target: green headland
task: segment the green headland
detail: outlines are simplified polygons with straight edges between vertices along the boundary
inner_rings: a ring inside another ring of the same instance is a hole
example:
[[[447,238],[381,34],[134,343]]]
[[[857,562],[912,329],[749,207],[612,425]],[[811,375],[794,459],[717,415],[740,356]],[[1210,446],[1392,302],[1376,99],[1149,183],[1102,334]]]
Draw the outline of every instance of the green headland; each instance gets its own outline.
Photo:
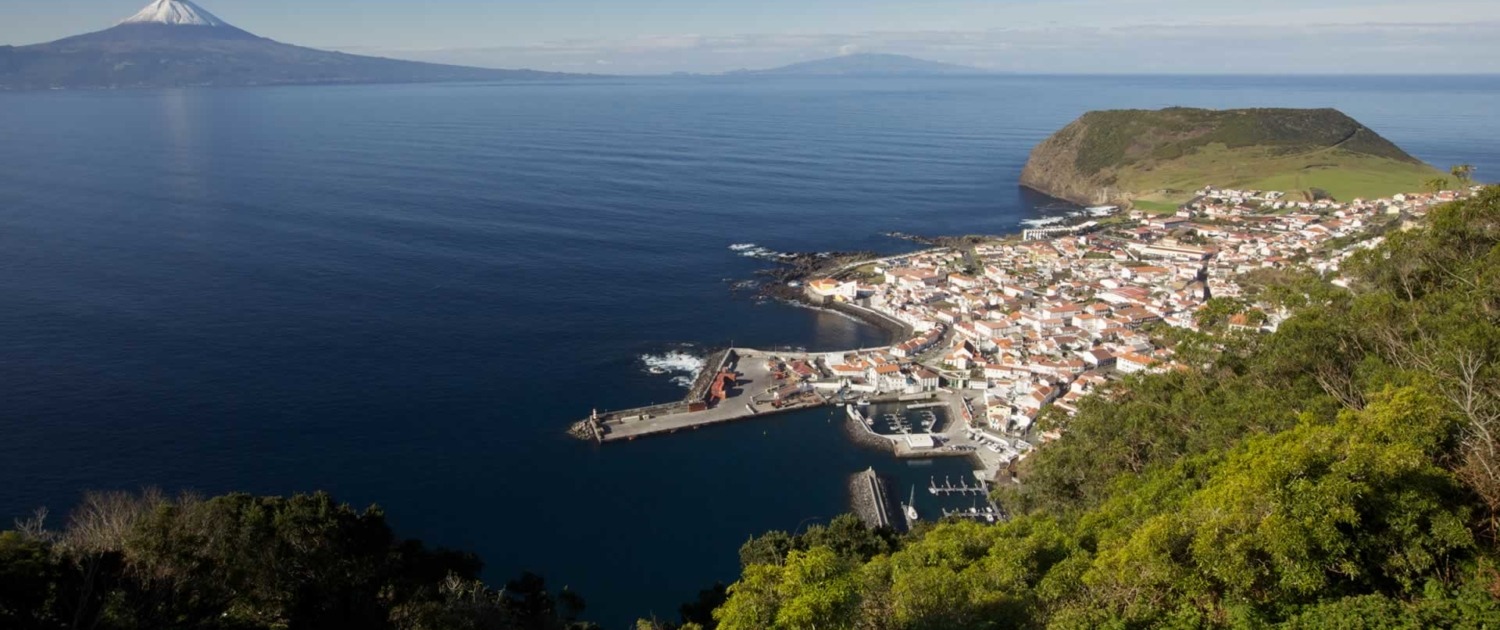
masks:
[[[1379,197],[1420,190],[1444,174],[1414,157],[1354,119],[1334,109],[1251,109],[1221,110],[1171,108],[1160,110],[1116,110],[1088,112],[1035,147],[1021,177],[1022,185],[1059,198],[1083,204],[1132,202],[1147,206],[1181,203],[1206,185],[1330,196],[1338,200]]]

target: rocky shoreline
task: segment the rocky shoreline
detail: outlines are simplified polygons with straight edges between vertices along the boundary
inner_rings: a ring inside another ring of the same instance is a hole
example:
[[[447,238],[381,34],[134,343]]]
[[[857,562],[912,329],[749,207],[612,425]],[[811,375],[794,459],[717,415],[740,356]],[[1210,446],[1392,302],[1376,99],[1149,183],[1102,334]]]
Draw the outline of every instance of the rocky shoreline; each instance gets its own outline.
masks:
[[[871,434],[868,429],[855,420],[844,413],[844,419],[841,425],[848,439],[856,445],[888,453],[895,454],[894,444],[891,440],[882,438]]]
[[[774,259],[776,266],[756,272],[756,275],[771,279],[771,283],[785,285],[792,282],[799,282],[807,278],[823,274],[853,264],[878,258],[878,253],[867,251],[853,252],[789,253]]]
[[[995,240],[997,236],[985,235],[932,236],[934,237],[911,234],[897,231],[881,233],[884,236],[904,240],[932,247],[961,248],[968,247],[990,241]]]

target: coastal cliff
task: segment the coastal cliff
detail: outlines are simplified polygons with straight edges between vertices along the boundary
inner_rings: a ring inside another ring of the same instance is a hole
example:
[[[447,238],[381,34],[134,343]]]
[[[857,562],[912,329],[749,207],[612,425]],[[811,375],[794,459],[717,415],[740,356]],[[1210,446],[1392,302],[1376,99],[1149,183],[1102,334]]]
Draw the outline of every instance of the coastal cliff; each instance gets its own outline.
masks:
[[[1441,174],[1359,122],[1335,109],[1253,109],[1221,110],[1171,108],[1160,110],[1114,110],[1088,112],[1034,147],[1020,179],[1021,186],[1083,205],[1140,201],[1183,202],[1204,185],[1328,194],[1343,199],[1359,196],[1379,196],[1422,189],[1427,180]]]

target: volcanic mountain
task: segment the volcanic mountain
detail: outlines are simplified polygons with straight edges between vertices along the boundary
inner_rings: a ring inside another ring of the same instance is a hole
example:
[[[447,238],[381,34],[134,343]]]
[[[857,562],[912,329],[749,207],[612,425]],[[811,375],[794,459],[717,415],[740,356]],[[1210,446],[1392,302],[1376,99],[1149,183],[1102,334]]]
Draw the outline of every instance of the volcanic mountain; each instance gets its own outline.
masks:
[[[809,76],[859,76],[863,77],[969,75],[984,74],[985,70],[964,66],[932,61],[897,54],[857,53],[830,58],[803,62],[771,69],[738,71],[730,74],[745,75]]]
[[[0,89],[119,88],[364,83],[393,83],[535,79],[573,76],[535,71],[486,69],[415,62],[331,52],[280,43],[236,28],[189,0],[155,0],[138,13],[105,30],[29,46],[0,46]]]

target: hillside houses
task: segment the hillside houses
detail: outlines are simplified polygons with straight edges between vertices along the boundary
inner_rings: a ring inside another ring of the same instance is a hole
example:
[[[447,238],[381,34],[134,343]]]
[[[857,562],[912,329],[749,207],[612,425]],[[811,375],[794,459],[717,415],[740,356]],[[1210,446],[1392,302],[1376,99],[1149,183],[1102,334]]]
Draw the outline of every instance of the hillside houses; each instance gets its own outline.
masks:
[[[1084,235],[1065,230],[1038,240],[998,240],[976,245],[968,253],[939,248],[887,260],[875,269],[883,283],[863,284],[857,279],[818,279],[807,283],[808,294],[855,302],[910,326],[914,334],[876,355],[830,356],[826,368],[835,380],[863,391],[916,392],[956,386],[983,404],[972,421],[998,431],[1025,431],[1051,404],[1071,413],[1081,397],[1123,375],[1177,369],[1171,350],[1157,345],[1147,331],[1158,325],[1197,329],[1197,314],[1209,298],[1244,298],[1240,277],[1256,270],[1305,264],[1321,273],[1336,274],[1340,263],[1360,245],[1360,236],[1389,222],[1425,215],[1428,207],[1453,195],[1416,194],[1342,203],[1329,200],[1297,201],[1278,191],[1223,190],[1210,187],[1199,190],[1199,198],[1170,216],[1131,212],[1134,222],[1118,215]],[[1231,318],[1226,327],[1245,331],[1274,330],[1286,313],[1257,303]]]

